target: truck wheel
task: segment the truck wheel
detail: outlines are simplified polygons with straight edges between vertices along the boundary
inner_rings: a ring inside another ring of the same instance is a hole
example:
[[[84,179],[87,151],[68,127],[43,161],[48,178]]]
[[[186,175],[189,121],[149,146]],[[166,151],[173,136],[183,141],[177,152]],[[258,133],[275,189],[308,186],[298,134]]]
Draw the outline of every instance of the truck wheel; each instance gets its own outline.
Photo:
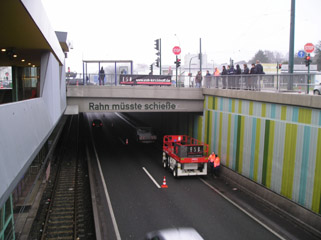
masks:
[[[167,169],[168,167],[167,160],[163,160],[163,165],[164,169]]]
[[[174,178],[178,178],[177,173],[177,168],[176,166],[173,170],[173,174]]]

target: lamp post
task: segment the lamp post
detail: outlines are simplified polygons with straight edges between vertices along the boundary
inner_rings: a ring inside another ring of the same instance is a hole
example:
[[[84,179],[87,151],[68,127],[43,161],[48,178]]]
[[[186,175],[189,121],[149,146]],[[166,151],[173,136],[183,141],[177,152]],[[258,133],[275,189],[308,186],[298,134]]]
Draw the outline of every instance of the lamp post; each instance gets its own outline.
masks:
[[[199,56],[193,56],[195,57],[191,57],[189,63],[189,86],[191,86],[191,82],[190,84],[191,78],[191,74],[190,76],[191,72],[191,68],[190,70],[191,66],[191,63],[192,59],[197,57]]]

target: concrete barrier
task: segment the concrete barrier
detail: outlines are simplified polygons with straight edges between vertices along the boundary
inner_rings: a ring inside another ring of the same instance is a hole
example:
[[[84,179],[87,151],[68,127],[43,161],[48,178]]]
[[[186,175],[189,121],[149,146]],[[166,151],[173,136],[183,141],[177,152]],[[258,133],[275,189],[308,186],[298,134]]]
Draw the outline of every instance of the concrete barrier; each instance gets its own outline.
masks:
[[[249,179],[226,167],[222,165],[221,170],[221,176],[227,181],[232,182],[238,186],[238,188],[254,197],[278,210],[281,214],[288,218],[289,220],[294,221],[307,230],[317,236],[321,239],[321,216],[311,211],[280,195]]]

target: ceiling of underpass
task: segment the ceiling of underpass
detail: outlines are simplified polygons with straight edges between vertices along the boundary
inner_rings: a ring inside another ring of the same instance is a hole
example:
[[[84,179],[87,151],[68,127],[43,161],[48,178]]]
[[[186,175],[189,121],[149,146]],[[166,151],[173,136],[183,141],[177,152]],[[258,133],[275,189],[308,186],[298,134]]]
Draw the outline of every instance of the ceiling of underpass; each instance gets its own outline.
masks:
[[[132,112],[130,113],[121,113],[135,122],[141,127],[152,127],[157,133],[166,135],[169,134],[188,134],[189,123],[190,117],[198,115],[202,115],[202,112],[187,112],[189,113],[181,112],[140,112],[138,113]],[[90,116],[94,116],[97,118],[105,119],[104,113],[84,113]],[[106,113],[109,114],[116,114],[114,113]]]

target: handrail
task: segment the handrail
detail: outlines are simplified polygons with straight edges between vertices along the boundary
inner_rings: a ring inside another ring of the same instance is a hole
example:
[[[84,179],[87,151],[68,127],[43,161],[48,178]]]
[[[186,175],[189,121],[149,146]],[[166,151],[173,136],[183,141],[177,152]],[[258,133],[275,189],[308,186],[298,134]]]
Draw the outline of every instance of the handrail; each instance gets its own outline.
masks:
[[[242,90],[284,92],[289,92],[308,93],[313,91],[313,88],[321,82],[321,74],[317,73],[295,73],[291,74],[287,73],[283,73],[279,74],[245,74],[237,75],[203,76],[201,87],[204,88],[212,88],[225,89]],[[94,85],[104,85],[101,87],[116,86],[124,86],[118,82],[121,75],[110,74],[106,74],[104,80],[103,84],[99,82],[99,74],[93,73],[95,74],[87,74],[85,77],[81,74],[77,74],[72,78],[67,78],[66,83],[68,86],[73,85],[89,86]],[[195,87],[195,77],[183,75],[178,76],[178,84],[176,84],[176,77],[171,75],[171,80],[172,84],[169,86],[162,86],[165,87],[191,88]],[[148,83],[143,85],[151,85],[156,86],[158,85]],[[83,82],[85,78],[87,82]],[[117,80],[115,82],[115,76]]]

